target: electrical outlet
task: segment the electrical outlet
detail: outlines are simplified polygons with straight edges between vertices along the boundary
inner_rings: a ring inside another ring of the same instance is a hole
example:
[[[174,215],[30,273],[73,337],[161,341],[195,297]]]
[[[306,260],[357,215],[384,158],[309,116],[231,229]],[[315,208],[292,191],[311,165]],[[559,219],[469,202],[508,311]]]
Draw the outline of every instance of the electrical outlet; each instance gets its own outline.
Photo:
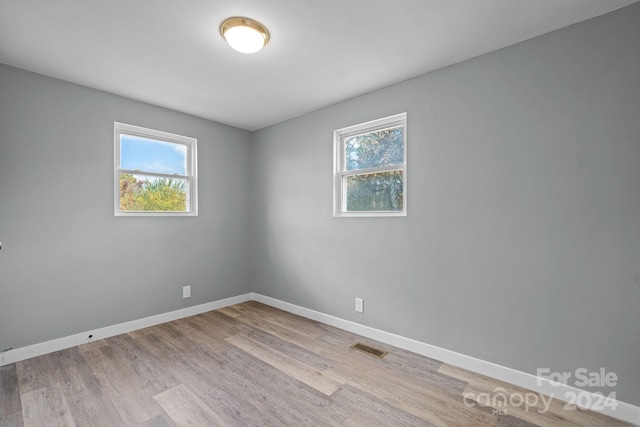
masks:
[[[363,304],[364,302],[362,298],[355,298],[355,311],[361,313],[363,313]]]
[[[186,298],[190,298],[191,296],[191,286],[183,286],[183,299]]]

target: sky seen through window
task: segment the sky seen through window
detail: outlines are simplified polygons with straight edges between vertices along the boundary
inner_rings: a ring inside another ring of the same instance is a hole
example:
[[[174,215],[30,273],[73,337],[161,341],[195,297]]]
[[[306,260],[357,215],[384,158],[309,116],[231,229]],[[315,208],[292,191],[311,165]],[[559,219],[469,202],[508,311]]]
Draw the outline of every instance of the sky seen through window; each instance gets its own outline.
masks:
[[[142,137],[122,134],[120,138],[121,151],[120,152],[120,165],[121,169],[132,170],[137,170],[154,173],[187,175],[187,146],[182,144],[165,142]]]

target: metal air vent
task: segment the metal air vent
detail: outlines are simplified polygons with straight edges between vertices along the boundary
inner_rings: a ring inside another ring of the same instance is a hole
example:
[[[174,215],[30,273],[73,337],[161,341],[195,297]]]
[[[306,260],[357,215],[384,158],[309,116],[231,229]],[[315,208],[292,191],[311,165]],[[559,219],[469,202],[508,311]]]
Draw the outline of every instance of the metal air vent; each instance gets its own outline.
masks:
[[[360,351],[374,356],[378,358],[380,358],[384,357],[387,353],[387,352],[369,346],[361,343],[357,343],[350,347],[350,348]]]

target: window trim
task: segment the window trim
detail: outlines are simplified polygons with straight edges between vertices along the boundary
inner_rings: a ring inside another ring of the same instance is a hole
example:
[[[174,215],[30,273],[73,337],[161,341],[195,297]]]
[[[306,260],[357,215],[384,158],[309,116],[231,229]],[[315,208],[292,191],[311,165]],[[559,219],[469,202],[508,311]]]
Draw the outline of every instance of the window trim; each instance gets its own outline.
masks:
[[[407,216],[407,112],[390,116],[343,128],[334,131],[334,152],[333,217],[394,217]],[[345,176],[362,175],[390,171],[401,171],[403,176],[403,207],[401,211],[346,211],[347,200]],[[345,163],[345,141],[351,137],[397,126],[402,126],[404,135],[403,154],[403,164],[353,170],[347,170]]]
[[[114,216],[198,216],[197,177],[197,139],[190,137],[142,127],[118,122],[114,122]],[[186,179],[189,183],[187,195],[187,212],[131,211],[120,211],[120,175],[123,173],[148,176]],[[183,145],[187,146],[187,175],[169,174],[122,169],[120,167],[120,138],[123,134]]]

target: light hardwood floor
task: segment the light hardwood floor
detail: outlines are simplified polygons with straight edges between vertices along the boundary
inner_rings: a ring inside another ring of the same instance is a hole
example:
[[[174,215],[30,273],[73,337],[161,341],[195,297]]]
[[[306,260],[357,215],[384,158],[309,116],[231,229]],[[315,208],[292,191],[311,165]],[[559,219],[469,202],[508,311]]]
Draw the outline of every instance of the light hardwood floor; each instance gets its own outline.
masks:
[[[525,395],[531,392],[455,367],[284,312],[255,301],[237,305],[49,354],[0,368],[0,426],[302,426],[621,426],[626,424],[593,412],[564,410],[562,403],[555,401],[546,412],[541,405],[527,410],[522,405],[483,407],[468,398],[502,389],[507,393]],[[381,359],[350,349],[357,341],[389,352]]]

